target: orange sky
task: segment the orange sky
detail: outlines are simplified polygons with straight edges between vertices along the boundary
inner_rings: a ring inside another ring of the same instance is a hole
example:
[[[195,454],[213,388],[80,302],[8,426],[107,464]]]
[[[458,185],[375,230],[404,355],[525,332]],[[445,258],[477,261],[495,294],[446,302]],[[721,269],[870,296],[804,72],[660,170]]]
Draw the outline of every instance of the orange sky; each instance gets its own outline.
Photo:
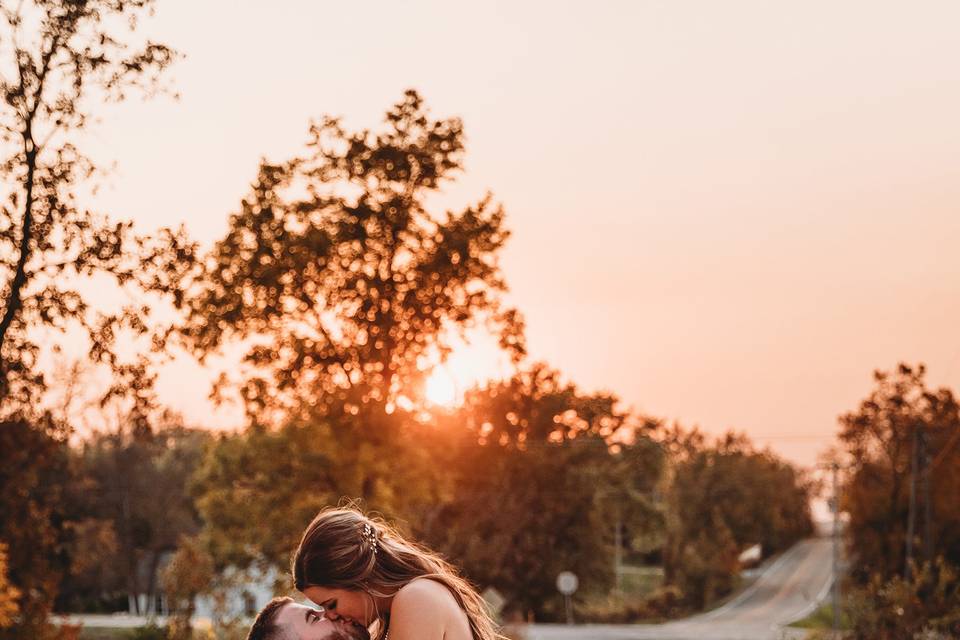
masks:
[[[302,149],[309,118],[342,113],[351,127],[373,126],[407,86],[418,89],[438,116],[463,116],[468,136],[467,174],[444,194],[441,203],[459,207],[490,189],[505,206],[513,236],[502,258],[513,301],[526,314],[532,357],[549,361],[586,389],[611,389],[638,410],[716,431],[736,426],[796,461],[809,464],[832,439],[838,413],[855,407],[871,386],[870,371],[902,360],[927,362],[931,382],[960,388],[960,57],[960,2],[702,2],[484,2],[465,8],[446,2],[321,3],[161,0],[148,32],[187,54],[171,73],[182,100],[134,101],[109,110],[90,139],[94,154],[119,166],[95,200],[97,207],[147,228],[183,221],[206,244],[220,235],[255,173],[259,158],[285,159]],[[210,414],[201,372],[181,361],[160,382],[165,399],[195,422],[225,427],[236,417]]]

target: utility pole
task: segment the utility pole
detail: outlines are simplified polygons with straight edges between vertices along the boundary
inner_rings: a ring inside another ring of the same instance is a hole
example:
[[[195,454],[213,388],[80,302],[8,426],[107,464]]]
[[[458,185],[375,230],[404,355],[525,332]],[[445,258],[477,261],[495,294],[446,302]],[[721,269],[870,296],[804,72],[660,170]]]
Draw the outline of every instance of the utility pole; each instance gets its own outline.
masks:
[[[933,558],[932,537],[932,504],[930,487],[931,465],[927,431],[922,429],[919,438],[920,451],[919,456],[921,468],[921,476],[924,511],[923,544],[923,562],[931,562]]]
[[[913,430],[912,445],[911,468],[908,517],[906,539],[904,575],[905,580],[910,580],[911,576],[913,556],[913,544],[915,532],[916,508],[916,484],[918,469],[919,442],[920,426],[916,425]]]
[[[831,465],[832,473],[833,495],[833,511],[834,515],[833,526],[833,597],[833,635],[838,639],[840,631],[840,618],[841,608],[840,585],[841,580],[840,565],[840,535],[839,484],[838,480],[839,464],[835,462]]]
[[[615,587],[618,594],[622,593],[622,522],[621,507],[618,503],[616,514],[615,533],[615,547],[614,560],[615,582]]]

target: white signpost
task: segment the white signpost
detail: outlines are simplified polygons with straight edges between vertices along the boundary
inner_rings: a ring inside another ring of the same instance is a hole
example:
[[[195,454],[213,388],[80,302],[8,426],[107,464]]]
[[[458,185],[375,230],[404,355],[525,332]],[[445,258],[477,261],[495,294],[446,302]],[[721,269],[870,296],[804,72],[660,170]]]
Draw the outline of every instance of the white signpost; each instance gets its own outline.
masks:
[[[578,579],[576,575],[569,571],[563,571],[557,576],[556,585],[559,592],[564,595],[567,623],[573,625],[573,615],[571,595],[576,592],[578,585]]]

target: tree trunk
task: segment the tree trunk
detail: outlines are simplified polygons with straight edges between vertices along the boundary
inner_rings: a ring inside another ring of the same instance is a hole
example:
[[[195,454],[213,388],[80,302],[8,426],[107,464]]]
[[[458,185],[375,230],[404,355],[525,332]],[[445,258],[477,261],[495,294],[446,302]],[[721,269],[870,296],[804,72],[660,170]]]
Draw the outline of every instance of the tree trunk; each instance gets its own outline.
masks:
[[[34,191],[34,179],[36,167],[36,151],[29,125],[24,133],[27,168],[27,173],[24,182],[25,200],[18,259],[14,276],[11,281],[9,296],[6,302],[4,313],[0,321],[0,397],[5,394],[7,383],[8,368],[2,354],[7,334],[17,314],[22,309],[22,291],[26,283],[26,266],[30,256],[30,246],[32,239]]]

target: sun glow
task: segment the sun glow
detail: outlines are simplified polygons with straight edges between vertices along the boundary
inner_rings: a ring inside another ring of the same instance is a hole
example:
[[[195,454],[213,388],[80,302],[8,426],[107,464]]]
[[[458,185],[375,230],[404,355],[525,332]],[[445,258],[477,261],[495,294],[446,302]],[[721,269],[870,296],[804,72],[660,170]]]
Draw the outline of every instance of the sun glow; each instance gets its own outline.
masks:
[[[453,345],[453,351],[444,362],[439,362],[439,357],[422,368],[430,373],[425,381],[424,393],[426,401],[430,404],[443,407],[453,408],[462,402],[464,393],[474,386],[482,384],[492,379],[501,379],[509,373],[509,360],[491,336],[473,337],[469,343],[457,341]]]
[[[439,405],[447,407],[453,407],[458,403],[459,397],[457,385],[451,374],[443,364],[436,367],[426,381],[425,390],[425,395],[428,402],[435,405]]]

